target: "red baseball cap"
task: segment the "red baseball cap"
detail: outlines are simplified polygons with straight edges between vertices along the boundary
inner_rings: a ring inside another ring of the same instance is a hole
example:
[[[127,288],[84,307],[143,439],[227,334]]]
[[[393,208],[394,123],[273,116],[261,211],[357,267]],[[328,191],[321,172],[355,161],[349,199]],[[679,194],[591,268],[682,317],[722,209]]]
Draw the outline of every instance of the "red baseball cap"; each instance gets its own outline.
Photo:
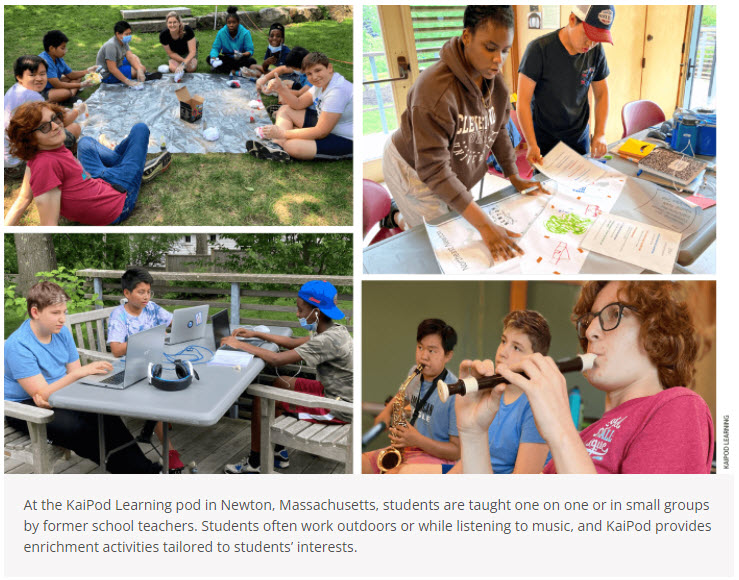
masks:
[[[588,38],[594,42],[606,42],[613,44],[612,37],[610,31],[612,25],[615,18],[615,7],[612,5],[575,5],[572,10],[573,14],[583,21],[584,30]]]

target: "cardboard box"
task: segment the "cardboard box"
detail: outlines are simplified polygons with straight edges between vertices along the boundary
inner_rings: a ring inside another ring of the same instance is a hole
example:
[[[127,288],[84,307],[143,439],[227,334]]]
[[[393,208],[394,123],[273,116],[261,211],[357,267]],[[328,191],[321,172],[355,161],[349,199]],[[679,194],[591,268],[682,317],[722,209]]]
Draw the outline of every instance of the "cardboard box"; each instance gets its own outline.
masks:
[[[198,95],[191,96],[185,85],[176,91],[175,92],[180,104],[180,118],[188,122],[193,123],[200,119],[203,113],[203,105],[205,98]]]

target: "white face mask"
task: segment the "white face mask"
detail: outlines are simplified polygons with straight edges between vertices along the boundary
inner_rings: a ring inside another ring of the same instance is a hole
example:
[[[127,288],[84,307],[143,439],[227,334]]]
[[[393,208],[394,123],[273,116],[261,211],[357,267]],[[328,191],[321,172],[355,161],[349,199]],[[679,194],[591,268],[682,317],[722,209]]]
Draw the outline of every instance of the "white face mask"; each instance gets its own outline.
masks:
[[[272,54],[281,52],[283,44],[278,45],[280,46],[274,47],[272,45],[268,45],[268,47],[270,51]]]

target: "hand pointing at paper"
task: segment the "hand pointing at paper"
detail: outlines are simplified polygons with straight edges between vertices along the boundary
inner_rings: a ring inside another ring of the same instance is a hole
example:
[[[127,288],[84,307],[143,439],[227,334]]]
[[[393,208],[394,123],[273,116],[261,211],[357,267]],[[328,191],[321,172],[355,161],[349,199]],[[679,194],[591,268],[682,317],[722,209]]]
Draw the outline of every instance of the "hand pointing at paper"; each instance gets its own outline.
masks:
[[[542,182],[531,180],[522,179],[519,175],[509,176],[509,180],[514,187],[521,193],[525,195],[538,195],[542,194],[551,195],[551,192],[544,188]]]

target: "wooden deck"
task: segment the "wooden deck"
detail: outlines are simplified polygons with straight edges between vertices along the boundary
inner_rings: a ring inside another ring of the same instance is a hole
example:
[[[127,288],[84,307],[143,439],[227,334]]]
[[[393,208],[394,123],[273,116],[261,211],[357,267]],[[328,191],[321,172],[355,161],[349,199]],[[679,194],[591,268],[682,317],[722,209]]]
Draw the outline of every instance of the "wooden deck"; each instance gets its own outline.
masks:
[[[248,454],[250,446],[250,424],[249,420],[223,418],[216,425],[209,427],[198,427],[175,425],[169,433],[172,441],[186,466],[192,461],[196,461],[198,474],[223,473],[224,466],[228,463],[236,463]],[[317,457],[304,452],[289,450],[290,468],[277,471],[284,474],[318,474],[343,473],[344,465],[337,462]],[[69,461],[61,461],[56,465],[55,473],[94,473],[98,468],[97,464],[73,454]],[[31,468],[27,465],[6,459],[4,465],[4,473],[32,473]],[[159,461],[159,456],[150,445],[140,445],[150,460]],[[127,423],[132,433],[138,433],[142,425],[142,420],[128,419]],[[183,473],[189,474],[191,470],[188,466]],[[153,439],[158,442],[155,435]]]

